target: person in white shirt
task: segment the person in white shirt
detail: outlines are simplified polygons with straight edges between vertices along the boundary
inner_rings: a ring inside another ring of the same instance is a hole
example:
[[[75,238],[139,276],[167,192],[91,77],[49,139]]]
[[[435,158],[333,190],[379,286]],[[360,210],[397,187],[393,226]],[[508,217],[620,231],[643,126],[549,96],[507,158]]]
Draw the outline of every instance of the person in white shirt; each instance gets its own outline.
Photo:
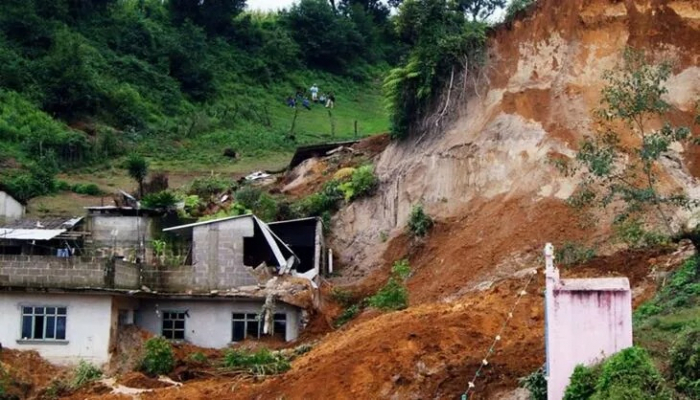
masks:
[[[314,84],[310,89],[311,94],[312,98],[312,101],[316,103],[317,101],[318,103],[318,95],[319,89],[315,83]]]

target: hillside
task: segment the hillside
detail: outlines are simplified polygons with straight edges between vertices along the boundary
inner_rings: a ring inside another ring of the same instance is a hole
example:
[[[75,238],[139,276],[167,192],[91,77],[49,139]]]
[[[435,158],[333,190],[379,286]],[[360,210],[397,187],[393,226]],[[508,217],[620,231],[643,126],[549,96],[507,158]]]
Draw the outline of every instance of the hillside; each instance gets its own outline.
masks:
[[[446,106],[452,84],[448,77],[435,97],[440,118],[418,107],[411,129],[376,155],[351,163],[339,156],[313,159],[289,172],[286,178],[295,182],[293,195],[322,202],[329,196],[340,196],[333,206],[343,204],[330,219],[328,241],[335,255],[335,273],[323,280],[321,304],[298,341],[289,346],[295,354],[288,371],[272,376],[228,374],[211,360],[210,369],[194,377],[178,369],[183,385],[140,393],[141,399],[395,399],[460,398],[473,378],[477,384],[468,399],[527,399],[529,394],[519,387],[518,381],[544,364],[543,244],[553,242],[563,277],[628,276],[633,295],[635,342],[648,350],[665,385],[681,398],[681,387],[668,357],[686,328],[699,328],[700,276],[697,251],[697,243],[700,180],[700,149],[694,140],[671,144],[652,167],[658,192],[688,195],[689,203],[667,205],[668,222],[651,207],[634,215],[636,225],[620,225],[619,216],[627,212],[624,199],[591,201],[586,207],[577,207],[573,199],[587,179],[582,171],[567,174],[559,167],[562,161],[577,162],[587,137],[617,129],[619,142],[629,147],[640,142],[637,131],[616,120],[607,127],[597,111],[604,102],[605,72],[623,69],[626,48],[635,48],[658,65],[665,61],[671,64],[663,96],[671,123],[688,127],[688,140],[700,138],[700,4],[694,0],[539,0],[507,22],[488,30],[486,58],[477,78]],[[244,159],[228,168],[213,158],[182,171],[174,161],[190,156],[189,146],[157,161],[158,140],[144,139],[135,146],[153,158],[154,164],[184,181],[200,170],[236,171],[262,164]],[[355,166],[372,161],[378,182],[375,192],[345,202],[335,186],[325,186],[346,166]],[[371,297],[399,276],[394,269],[399,260],[406,260],[407,308],[387,311],[371,305]],[[353,104],[358,113],[378,101],[376,84],[354,83],[334,75],[332,79],[373,98]],[[435,221],[424,237],[413,235],[407,225],[418,205]],[[249,142],[251,154],[261,154],[268,166],[292,147],[275,148],[272,157],[263,143]],[[216,142],[214,133],[176,142],[202,149],[202,143],[215,143],[212,158],[229,142]],[[80,398],[122,398],[121,394],[77,393]],[[641,154],[629,149],[616,164],[630,163]],[[390,128],[375,109],[376,131]],[[664,119],[654,116],[649,125],[661,130]],[[304,138],[296,142],[312,141],[315,137],[311,126]],[[90,179],[90,171],[72,178]],[[665,233],[664,221],[675,230]],[[288,110],[279,105],[280,115]]]
[[[277,169],[285,163],[296,145],[379,133],[389,129],[378,83],[390,60],[396,58],[401,46],[387,47],[393,40],[386,29],[386,15],[371,16],[372,11],[359,8],[336,14],[326,1],[309,1],[280,13],[257,13],[244,11],[245,1],[206,2],[190,8],[185,2],[107,0],[72,2],[8,1],[0,7],[0,184],[23,201],[57,191],[50,177],[59,172],[70,183],[95,183],[108,193],[112,186],[125,187],[120,170],[122,157],[133,152],[147,156],[154,172],[173,172],[176,183],[188,180],[188,175],[213,171],[246,173],[263,168]],[[299,91],[310,99],[309,88],[316,83],[321,94],[335,94],[337,107],[330,111],[318,103],[306,108],[289,108],[285,100]],[[327,21],[324,27],[295,28],[305,23],[304,17]]]

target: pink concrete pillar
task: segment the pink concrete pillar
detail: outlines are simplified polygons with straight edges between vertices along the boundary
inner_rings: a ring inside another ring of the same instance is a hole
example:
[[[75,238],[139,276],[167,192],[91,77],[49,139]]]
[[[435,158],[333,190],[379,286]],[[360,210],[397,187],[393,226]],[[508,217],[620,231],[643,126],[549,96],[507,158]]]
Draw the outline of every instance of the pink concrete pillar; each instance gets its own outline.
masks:
[[[545,247],[546,271],[545,326],[548,390],[548,400],[561,400],[576,364],[591,365],[621,350],[632,346],[632,314],[630,285],[627,278],[565,279],[560,279],[558,270],[554,265],[554,252],[551,243]]]

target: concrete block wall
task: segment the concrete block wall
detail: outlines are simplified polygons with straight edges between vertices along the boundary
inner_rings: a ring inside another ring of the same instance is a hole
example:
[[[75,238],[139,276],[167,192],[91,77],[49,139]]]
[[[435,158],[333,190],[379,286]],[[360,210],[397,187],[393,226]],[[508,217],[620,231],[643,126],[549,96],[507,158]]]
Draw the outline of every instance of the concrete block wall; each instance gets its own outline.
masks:
[[[197,290],[198,288],[194,281],[194,268],[191,266],[177,266],[175,267],[160,267],[157,269],[145,269],[141,271],[141,284],[152,290],[163,292],[184,292],[188,290]]]
[[[138,289],[140,285],[140,275],[138,266],[118,261],[111,267],[108,259],[88,257],[71,257],[63,258],[52,256],[1,255],[0,260],[0,286],[13,287],[60,288],[105,288]]]
[[[138,265],[121,261],[116,261],[114,271],[114,287],[120,289],[133,289],[141,287],[140,281],[141,279],[140,268]]]

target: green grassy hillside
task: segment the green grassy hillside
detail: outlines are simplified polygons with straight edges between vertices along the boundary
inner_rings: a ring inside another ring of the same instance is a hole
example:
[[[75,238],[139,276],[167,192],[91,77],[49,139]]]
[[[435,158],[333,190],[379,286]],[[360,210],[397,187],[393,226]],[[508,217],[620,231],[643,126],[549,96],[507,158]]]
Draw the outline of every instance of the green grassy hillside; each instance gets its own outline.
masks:
[[[305,0],[283,12],[266,14],[245,12],[245,0],[214,0],[205,2],[146,0],[10,0],[0,3],[0,187],[24,201],[57,191],[55,175],[67,180],[106,179],[105,184],[121,186],[120,164],[126,155],[139,152],[151,160],[151,169],[193,174],[205,171],[240,172],[283,165],[298,144],[355,137],[355,120],[359,137],[388,130],[388,120],[381,99],[381,78],[402,49],[394,44],[387,7],[368,2],[355,5],[343,2],[335,10],[326,0]],[[316,82],[322,92],[333,92],[337,100],[332,115],[322,106],[296,110],[286,106],[285,99],[300,89],[306,90]],[[238,158],[224,157],[226,148],[236,152]]]

